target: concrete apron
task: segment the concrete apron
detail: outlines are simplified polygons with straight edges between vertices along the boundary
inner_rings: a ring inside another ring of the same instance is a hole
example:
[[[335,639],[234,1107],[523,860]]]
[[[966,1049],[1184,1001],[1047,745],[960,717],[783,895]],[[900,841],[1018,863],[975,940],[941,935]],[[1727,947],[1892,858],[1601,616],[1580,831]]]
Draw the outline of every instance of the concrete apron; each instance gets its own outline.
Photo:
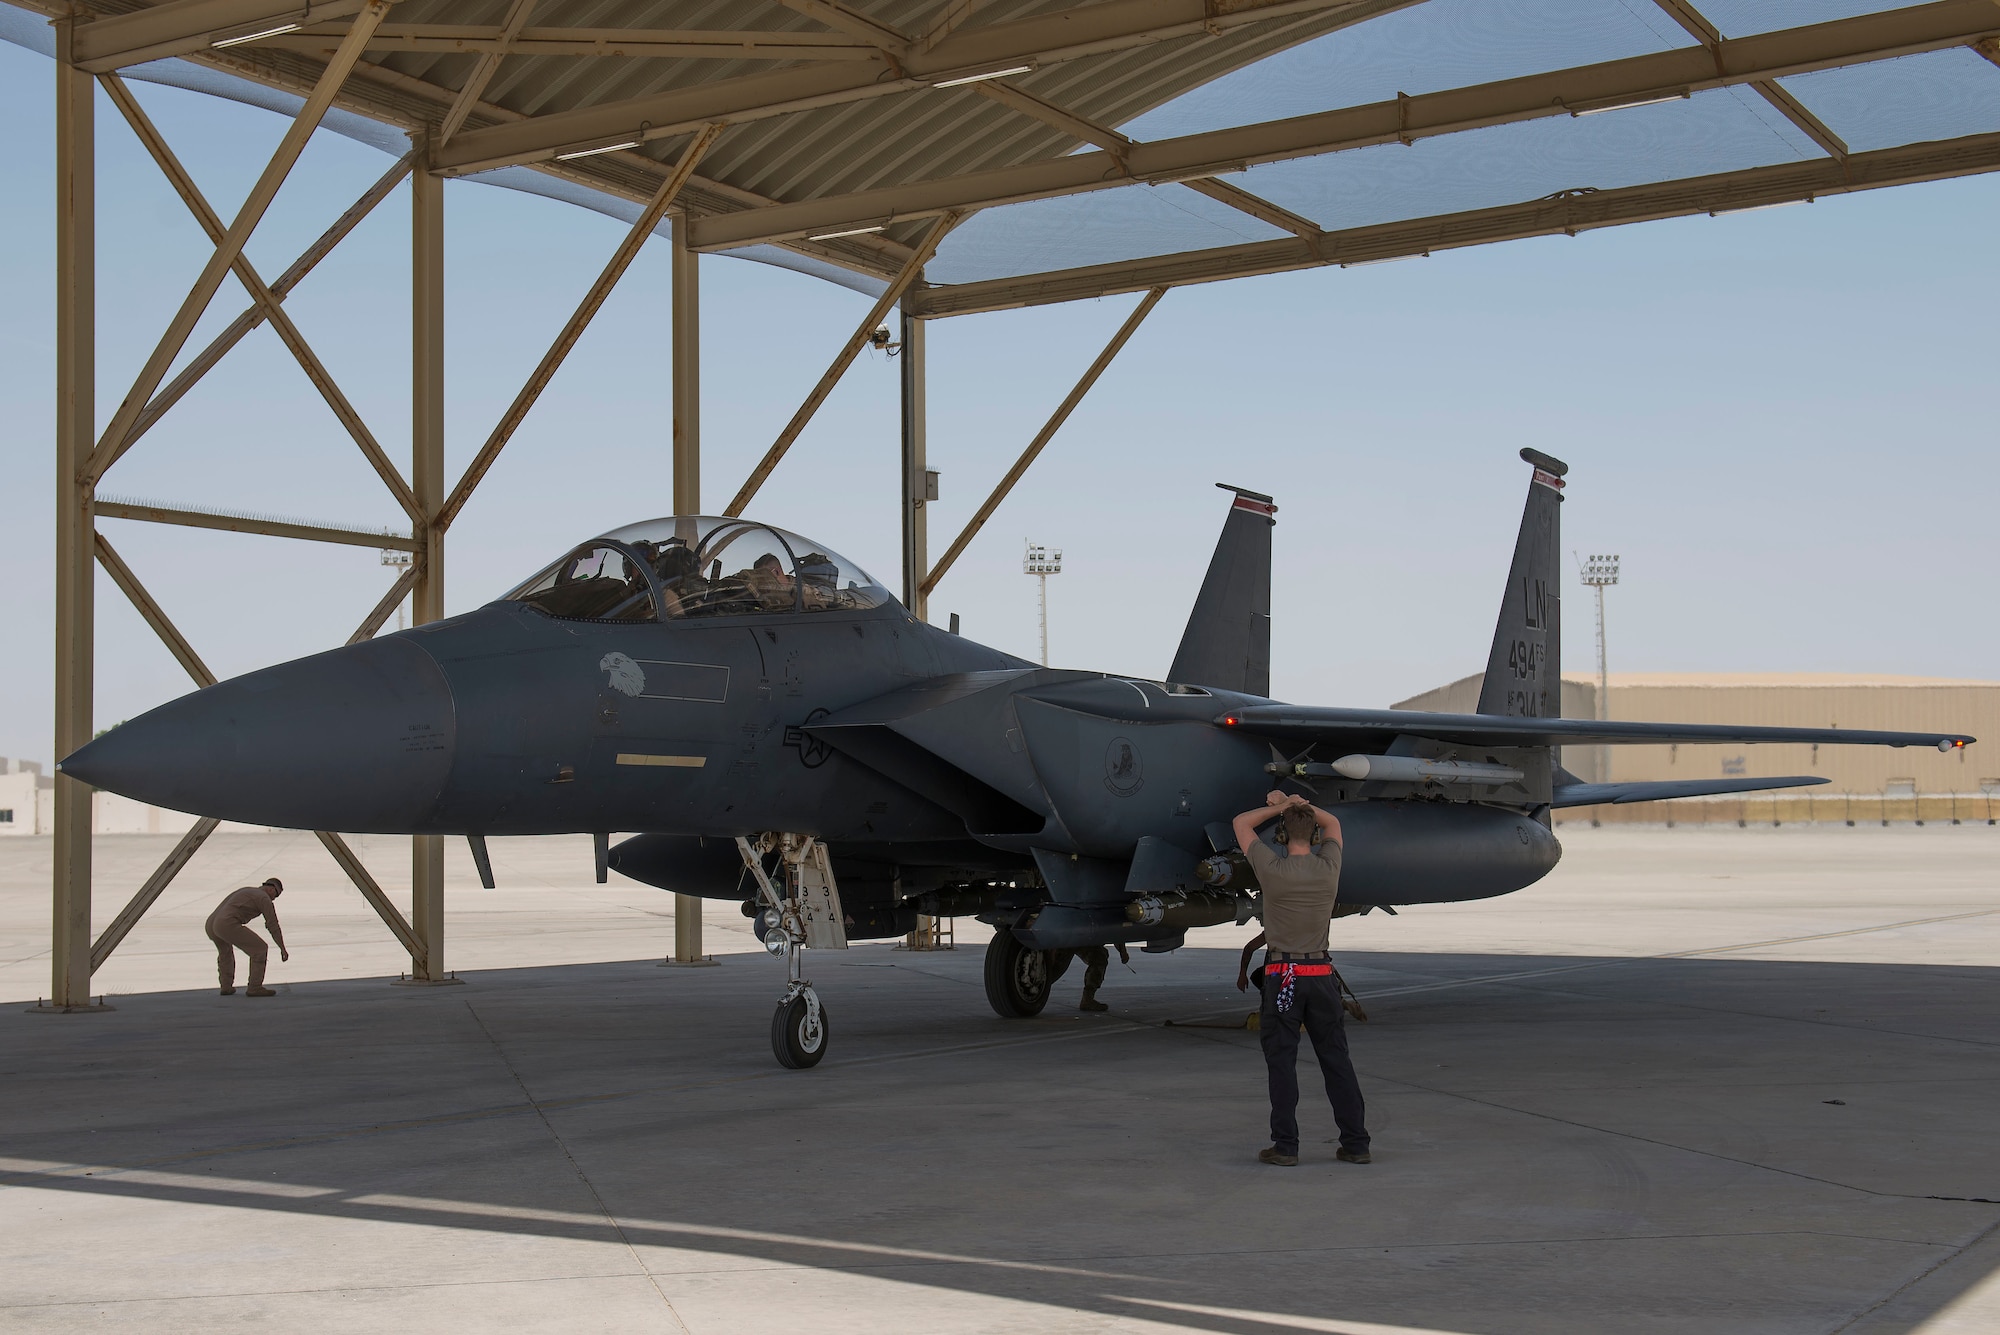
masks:
[[[1335,1164],[1331,1115],[1307,1078],[1300,1168],[1261,1167],[1265,1111],[1256,1034],[1163,1022],[1230,1023],[1251,1007],[1231,986],[1243,927],[1193,934],[1189,950],[1111,968],[1105,1017],[1076,1014],[1077,973],[1038,1020],[1003,1022],[986,1010],[979,977],[985,930],[962,922],[958,951],[912,955],[873,945],[811,961],[835,1028],[832,1055],[812,1072],[778,1070],[766,1039],[782,973],[716,905],[708,913],[719,969],[656,969],[671,942],[670,897],[630,884],[592,885],[588,840],[495,841],[499,891],[483,891],[453,849],[450,962],[468,986],[410,991],[386,986],[407,962],[309,836],[217,836],[99,975],[115,1013],[0,1019],[0,1330],[378,1330],[394,1322],[561,1330],[1448,1332],[1988,1331],[2000,1325],[2000,1156],[1992,1136],[2000,1043],[2000,919],[1990,895],[1997,838],[1982,828],[1882,831],[1575,831],[1552,879],[1509,900],[1339,921],[1335,950],[1372,1019],[1349,1030],[1370,1107],[1375,1164]],[[277,873],[292,964],[272,964],[275,1000],[216,997],[200,919],[227,889]],[[46,988],[46,840],[0,845],[0,981],[11,1004]],[[101,839],[100,884],[136,884],[171,839]],[[398,844],[358,841],[389,884]]]

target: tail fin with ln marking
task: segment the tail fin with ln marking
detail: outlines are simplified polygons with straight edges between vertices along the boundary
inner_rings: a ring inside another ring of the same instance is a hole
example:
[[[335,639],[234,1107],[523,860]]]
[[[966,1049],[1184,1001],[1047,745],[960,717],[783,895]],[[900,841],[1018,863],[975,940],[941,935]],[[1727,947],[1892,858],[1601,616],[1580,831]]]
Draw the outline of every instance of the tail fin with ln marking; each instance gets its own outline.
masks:
[[[1519,455],[1534,468],[1514,554],[1477,706],[1477,713],[1515,717],[1555,718],[1561,715],[1560,594],[1560,506],[1567,464],[1538,451],[1524,447]]]
[[[1270,497],[1226,484],[1216,484],[1236,494],[1168,676],[1172,681],[1263,696],[1269,696],[1272,533],[1277,508]]]

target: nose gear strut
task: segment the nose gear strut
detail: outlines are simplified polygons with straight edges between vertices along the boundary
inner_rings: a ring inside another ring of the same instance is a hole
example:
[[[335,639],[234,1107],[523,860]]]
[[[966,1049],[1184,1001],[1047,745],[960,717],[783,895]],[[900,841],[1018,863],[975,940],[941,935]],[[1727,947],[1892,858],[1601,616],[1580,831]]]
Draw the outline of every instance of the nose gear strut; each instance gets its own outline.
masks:
[[[758,887],[762,936],[767,951],[786,959],[788,982],[772,1018],[772,1049],[780,1064],[793,1070],[815,1066],[825,1054],[830,1036],[829,1018],[810,981],[803,976],[803,954],[806,949],[847,949],[845,920],[826,845],[811,835],[767,832],[753,840],[739,836],[735,841],[746,868]],[[779,854],[783,892],[766,870],[765,859],[774,850]]]

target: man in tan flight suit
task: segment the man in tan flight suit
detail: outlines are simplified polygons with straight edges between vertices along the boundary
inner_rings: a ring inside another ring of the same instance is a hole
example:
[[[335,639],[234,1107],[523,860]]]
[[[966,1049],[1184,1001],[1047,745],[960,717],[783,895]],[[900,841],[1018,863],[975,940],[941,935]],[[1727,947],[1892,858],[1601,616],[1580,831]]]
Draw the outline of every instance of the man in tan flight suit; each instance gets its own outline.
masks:
[[[1284,1167],[1298,1164],[1299,1135],[1296,1114],[1299,1092],[1296,1067],[1301,1027],[1310,1035],[1339,1131],[1340,1147],[1335,1158],[1348,1163],[1371,1163],[1364,1105],[1347,1048],[1341,995],[1329,954],[1329,923],[1336,904],[1343,837],[1338,819],[1298,796],[1272,791],[1265,807],[1236,816],[1232,828],[1261,886],[1262,915],[1268,944],[1259,1021],[1260,1042],[1267,1062],[1272,1145],[1259,1153],[1259,1161]],[[1277,817],[1283,852],[1257,836],[1257,827]]]
[[[247,926],[252,919],[263,917],[284,961],[290,959],[275,910],[275,900],[283,891],[281,880],[272,876],[256,887],[244,887],[233,892],[210,914],[205,926],[209,939],[217,945],[220,995],[234,995],[235,950],[239,948],[250,958],[247,997],[269,997],[277,994],[264,986],[268,948],[265,940]]]

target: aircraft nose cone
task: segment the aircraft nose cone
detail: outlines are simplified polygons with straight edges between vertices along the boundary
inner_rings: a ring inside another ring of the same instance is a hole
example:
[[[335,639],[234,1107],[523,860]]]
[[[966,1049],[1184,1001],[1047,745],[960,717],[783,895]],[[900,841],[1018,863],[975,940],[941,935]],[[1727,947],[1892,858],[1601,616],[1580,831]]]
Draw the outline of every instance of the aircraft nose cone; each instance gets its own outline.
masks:
[[[449,774],[456,728],[452,694],[436,661],[408,637],[388,637],[268,668],[197,691],[116,727],[64,759],[58,768],[84,783],[165,808],[253,824],[362,833],[400,833],[418,830],[431,815]]]

